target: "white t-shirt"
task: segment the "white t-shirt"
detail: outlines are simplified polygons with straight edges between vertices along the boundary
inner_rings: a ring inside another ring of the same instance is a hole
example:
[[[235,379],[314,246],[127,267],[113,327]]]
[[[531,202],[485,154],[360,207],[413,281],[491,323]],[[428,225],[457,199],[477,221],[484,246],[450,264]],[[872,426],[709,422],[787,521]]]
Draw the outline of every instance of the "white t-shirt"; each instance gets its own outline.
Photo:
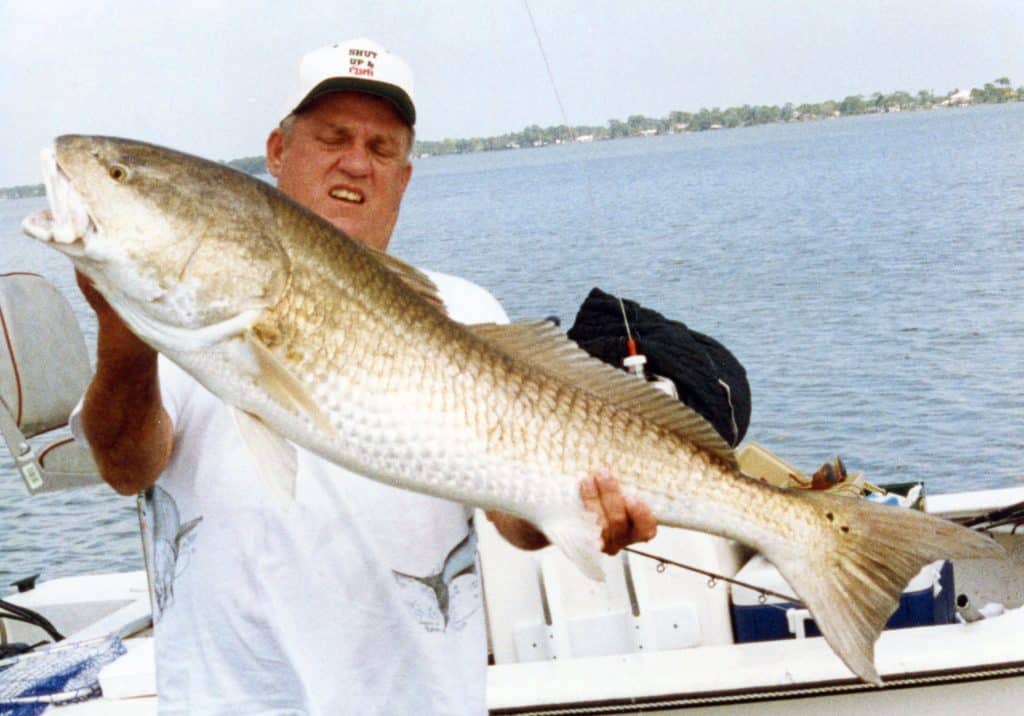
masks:
[[[385,485],[349,472],[300,449],[295,501],[284,509],[263,485],[227,406],[162,356],[159,365],[163,402],[174,424],[175,442],[169,465],[153,488],[148,510],[155,534],[151,572],[158,610],[154,617],[160,714],[485,714],[486,642],[482,598],[471,509],[459,504]],[[488,292],[464,279],[430,272],[453,318],[465,323],[508,322],[502,307]]]

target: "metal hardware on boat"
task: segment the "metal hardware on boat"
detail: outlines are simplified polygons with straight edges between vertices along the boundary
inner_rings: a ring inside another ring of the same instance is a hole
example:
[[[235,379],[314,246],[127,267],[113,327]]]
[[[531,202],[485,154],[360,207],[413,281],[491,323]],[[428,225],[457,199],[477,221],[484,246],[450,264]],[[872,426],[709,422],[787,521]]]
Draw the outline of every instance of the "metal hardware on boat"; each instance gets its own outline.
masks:
[[[980,620],[985,618],[983,614],[971,603],[969,597],[962,593],[956,596],[956,604],[957,612],[964,621],[969,623]]]
[[[631,609],[632,616],[637,619],[640,615],[640,608],[632,573],[630,562],[627,554],[621,552],[620,560],[622,564],[626,587]]]
[[[16,458],[15,462],[17,467],[30,491],[33,492],[39,489],[43,486],[43,480],[42,473],[38,464],[35,453],[29,445],[29,449],[24,452]]]
[[[571,643],[567,630],[567,620],[562,617],[561,612],[564,601],[562,584],[555,573],[546,574],[542,559],[537,559],[536,564],[537,583],[539,588],[544,624],[543,632],[547,639],[546,651],[550,659],[555,660],[571,657]]]
[[[679,399],[678,389],[675,384],[671,379],[658,375],[653,375],[650,385],[660,390],[673,399]]]
[[[41,575],[38,573],[10,583],[10,585],[16,587],[19,593],[23,593],[31,590],[35,588],[37,579]]]
[[[543,619],[546,626],[550,628],[553,623],[553,621],[547,595],[547,591],[544,578],[543,571],[538,568],[537,575],[539,584]]]
[[[650,649],[656,648],[655,633],[650,629],[646,619],[641,615],[640,600],[638,593],[638,588],[631,565],[629,555],[624,552],[620,552],[619,557],[623,571],[624,581],[630,605],[630,614],[629,619],[632,627],[631,631],[633,643],[633,650],[642,652],[646,647]]]
[[[796,639],[802,639],[806,638],[806,623],[812,619],[810,612],[805,608],[800,609],[794,608],[790,608],[786,610],[786,616],[789,632],[794,635]]]

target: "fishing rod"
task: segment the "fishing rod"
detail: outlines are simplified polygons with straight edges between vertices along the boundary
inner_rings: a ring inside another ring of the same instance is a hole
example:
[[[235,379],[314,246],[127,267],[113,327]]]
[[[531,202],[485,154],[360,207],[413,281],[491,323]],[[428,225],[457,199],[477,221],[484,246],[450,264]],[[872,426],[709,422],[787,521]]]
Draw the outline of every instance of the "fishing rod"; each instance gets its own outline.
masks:
[[[658,564],[656,568],[659,573],[664,571],[667,565],[669,565],[709,577],[707,588],[714,588],[719,581],[743,587],[758,593],[758,601],[762,604],[766,603],[768,595],[805,607],[802,601],[795,597],[777,592],[766,588],[702,569],[630,547],[625,547],[624,551],[656,561]]]
[[[1016,529],[1024,523],[1024,502],[1019,502],[984,514],[955,520],[964,526],[982,531],[988,531],[1000,526],[1013,525],[1012,533],[1016,533]]]

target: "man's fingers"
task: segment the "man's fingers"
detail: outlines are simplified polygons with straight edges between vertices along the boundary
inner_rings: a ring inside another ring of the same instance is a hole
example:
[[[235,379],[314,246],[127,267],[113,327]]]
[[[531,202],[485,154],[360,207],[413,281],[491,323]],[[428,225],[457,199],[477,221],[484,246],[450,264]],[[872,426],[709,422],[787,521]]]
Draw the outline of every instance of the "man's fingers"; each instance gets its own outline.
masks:
[[[604,542],[604,551],[609,554],[615,554],[627,543],[632,527],[625,499],[618,482],[608,472],[599,472],[594,478],[606,518],[606,523],[602,535]]]
[[[658,522],[648,506],[642,500],[634,499],[627,499],[627,504],[633,529],[633,541],[647,542],[656,536]]]
[[[606,470],[601,470],[581,481],[580,492],[584,508],[595,515],[601,528],[602,551],[610,555],[616,554],[623,548],[636,542],[648,541],[656,535],[657,521],[653,514],[643,501],[635,498],[627,498],[623,492],[620,483]]]
[[[588,477],[580,482],[580,494],[585,509],[595,515],[602,530],[602,539],[604,539],[607,525],[607,518],[601,500],[601,495],[596,481],[594,477]]]

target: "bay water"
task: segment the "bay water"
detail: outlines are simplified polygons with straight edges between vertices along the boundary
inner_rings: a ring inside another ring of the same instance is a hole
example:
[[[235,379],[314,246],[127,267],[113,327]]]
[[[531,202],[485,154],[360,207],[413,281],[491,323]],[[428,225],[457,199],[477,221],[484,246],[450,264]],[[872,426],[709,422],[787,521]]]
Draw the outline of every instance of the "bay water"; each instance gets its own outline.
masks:
[[[514,320],[559,315],[567,327],[592,286],[641,303],[723,342],[746,367],[754,401],[747,439],[762,443],[801,469],[811,470],[835,455],[874,483],[924,480],[928,494],[1021,485],[1024,472],[1024,103],[845,118],[826,121],[418,159],[390,250],[411,263],[469,278],[494,292]],[[102,486],[28,498],[6,450],[0,445],[0,595],[11,580],[39,572],[44,578],[142,567],[134,502]],[[19,234],[20,219],[46,203],[41,199],[0,201],[0,271],[35,271],[55,283],[70,300],[91,347],[96,326],[65,258]]]

